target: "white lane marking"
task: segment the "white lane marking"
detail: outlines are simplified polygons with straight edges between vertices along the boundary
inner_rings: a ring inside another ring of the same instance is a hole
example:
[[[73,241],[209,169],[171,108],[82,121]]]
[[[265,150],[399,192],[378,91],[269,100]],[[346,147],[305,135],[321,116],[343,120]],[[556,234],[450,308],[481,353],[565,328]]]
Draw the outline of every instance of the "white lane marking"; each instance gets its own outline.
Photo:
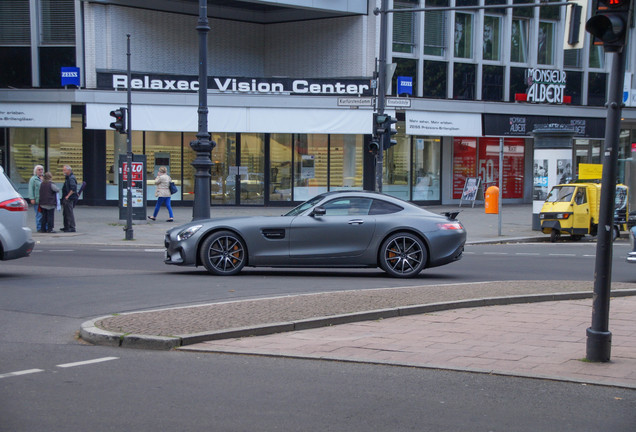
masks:
[[[164,248],[160,249],[144,249],[144,252],[151,252],[164,253],[166,249]]]
[[[10,377],[23,375],[41,372],[45,371],[41,369],[30,369],[28,370],[18,371],[4,374],[0,374],[0,379]]]
[[[526,256],[539,256],[542,254],[538,253],[515,253],[515,255]]]
[[[72,249],[50,249],[49,252],[73,252],[76,250]]]
[[[66,368],[80,366],[98,363],[113,360],[120,359],[117,357],[103,357],[105,358],[101,358],[90,360],[77,362],[64,364],[57,365],[57,367],[64,368]]]
[[[553,256],[570,257],[575,257],[578,255],[574,254],[567,254],[563,253],[565,254],[549,254],[549,256]]]
[[[492,252],[484,252],[484,255],[509,255],[508,253]]]

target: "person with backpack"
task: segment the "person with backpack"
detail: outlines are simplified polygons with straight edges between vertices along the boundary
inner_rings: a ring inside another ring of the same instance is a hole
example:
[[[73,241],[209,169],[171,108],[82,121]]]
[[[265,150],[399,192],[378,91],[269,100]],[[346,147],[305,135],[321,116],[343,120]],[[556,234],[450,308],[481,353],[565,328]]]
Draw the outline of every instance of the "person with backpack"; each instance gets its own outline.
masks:
[[[43,180],[40,186],[39,195],[39,210],[42,215],[41,229],[37,231],[44,233],[53,233],[55,212],[57,205],[57,194],[60,190],[56,184],[52,182],[52,175],[49,171],[44,174]]]

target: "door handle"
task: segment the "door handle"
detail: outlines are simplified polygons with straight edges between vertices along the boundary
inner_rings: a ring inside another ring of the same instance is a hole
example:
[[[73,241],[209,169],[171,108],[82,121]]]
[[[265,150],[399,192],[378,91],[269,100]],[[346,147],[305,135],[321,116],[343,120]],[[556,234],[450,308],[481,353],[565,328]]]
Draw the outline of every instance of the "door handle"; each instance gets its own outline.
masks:
[[[355,219],[348,221],[348,224],[353,225],[360,225],[364,223],[365,222],[361,219]]]

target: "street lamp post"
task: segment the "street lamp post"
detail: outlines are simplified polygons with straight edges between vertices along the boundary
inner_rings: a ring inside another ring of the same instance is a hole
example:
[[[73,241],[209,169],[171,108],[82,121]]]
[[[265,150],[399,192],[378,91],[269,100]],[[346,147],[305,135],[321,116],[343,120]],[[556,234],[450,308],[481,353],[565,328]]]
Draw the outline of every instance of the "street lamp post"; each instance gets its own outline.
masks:
[[[192,165],[195,169],[194,199],[193,210],[193,220],[210,218],[210,169],[212,165],[211,152],[216,145],[210,138],[208,131],[207,80],[207,34],[210,29],[207,16],[207,0],[199,0],[199,17],[196,29],[199,34],[199,95],[197,140],[191,141],[190,145],[197,155]]]

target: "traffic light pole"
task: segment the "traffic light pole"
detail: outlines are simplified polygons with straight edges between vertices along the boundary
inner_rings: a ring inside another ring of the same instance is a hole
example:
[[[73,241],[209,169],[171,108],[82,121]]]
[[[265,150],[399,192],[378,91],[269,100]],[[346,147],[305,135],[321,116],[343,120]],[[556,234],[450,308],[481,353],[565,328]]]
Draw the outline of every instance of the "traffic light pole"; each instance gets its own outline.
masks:
[[[380,10],[375,10],[375,14],[380,14],[380,48],[378,66],[378,78],[376,106],[376,111],[378,115],[383,115],[385,110],[385,98],[387,85],[386,80],[387,50],[387,41],[388,25],[387,20],[388,0],[381,0],[381,5]],[[382,193],[383,173],[384,145],[385,137],[381,136],[379,140],[380,144],[376,155],[375,174],[375,191]],[[377,127],[374,123],[374,129]]]
[[[207,79],[207,34],[210,30],[207,15],[207,0],[199,0],[199,17],[196,29],[199,34],[199,96],[197,140],[191,141],[190,145],[197,155],[191,165],[196,169],[194,189],[193,220],[210,218],[210,197],[211,193],[210,184],[211,175],[210,170],[212,165],[211,156],[212,149],[216,146],[215,142],[210,140],[210,136],[208,132]]]
[[[592,316],[592,326],[587,329],[586,360],[594,362],[609,362],[611,353],[611,333],[609,329],[609,309],[611,286],[612,241],[613,241],[616,184],[621,112],[622,108],[624,73],[625,69],[625,49],[615,53],[610,74],[610,86],[608,102],[603,153],[603,167],[599,216],[596,258]]]
[[[127,116],[126,122],[127,126],[126,130],[127,138],[127,176],[128,180],[127,185],[127,218],[126,227],[124,228],[125,234],[125,240],[133,240],[134,236],[132,219],[133,215],[132,201],[132,174],[133,156],[131,140],[131,68],[130,35],[131,34],[127,34],[127,80],[128,84],[127,89]]]

